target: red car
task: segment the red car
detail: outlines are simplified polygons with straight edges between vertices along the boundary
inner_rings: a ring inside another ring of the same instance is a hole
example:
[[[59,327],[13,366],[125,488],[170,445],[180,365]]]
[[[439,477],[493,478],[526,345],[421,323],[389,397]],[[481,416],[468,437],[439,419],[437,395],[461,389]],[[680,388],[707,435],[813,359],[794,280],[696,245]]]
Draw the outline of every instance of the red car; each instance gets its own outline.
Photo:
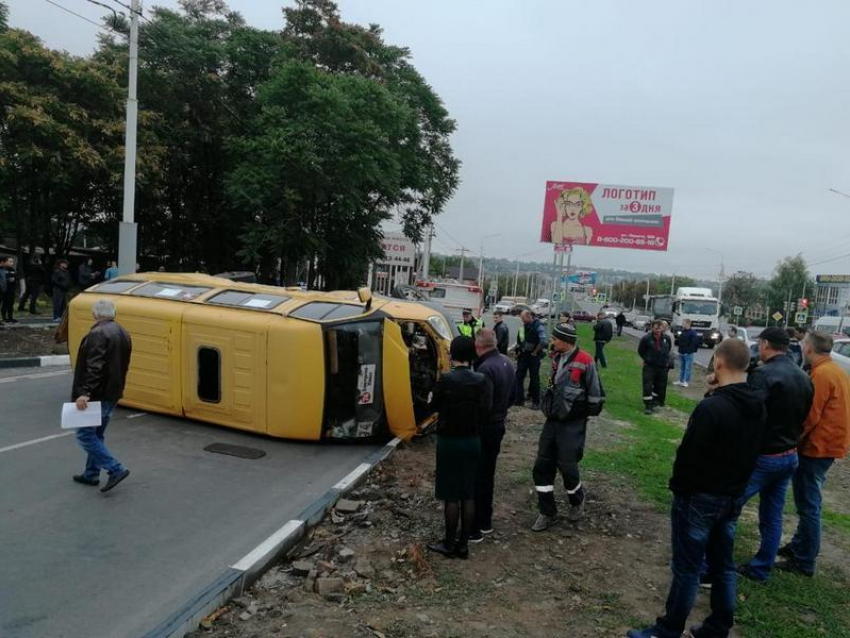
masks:
[[[577,311],[571,314],[574,321],[579,322],[591,322],[596,318],[591,314],[585,311]]]

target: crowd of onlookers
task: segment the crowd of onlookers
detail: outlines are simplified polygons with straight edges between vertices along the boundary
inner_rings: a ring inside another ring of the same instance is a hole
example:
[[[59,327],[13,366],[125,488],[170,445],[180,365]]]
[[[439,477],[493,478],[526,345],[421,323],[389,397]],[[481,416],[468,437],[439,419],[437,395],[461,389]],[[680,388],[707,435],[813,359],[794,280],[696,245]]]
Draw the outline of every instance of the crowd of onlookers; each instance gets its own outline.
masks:
[[[42,314],[39,308],[39,299],[45,294],[51,308],[53,320],[57,322],[61,320],[66,308],[69,295],[74,289],[82,290],[118,275],[117,263],[113,261],[98,265],[91,257],[78,261],[72,269],[69,260],[61,258],[55,260],[50,271],[40,256],[36,254],[28,258],[23,271],[13,256],[0,255],[0,325],[19,323],[15,316],[15,306],[18,313],[25,313],[34,316]]]
[[[669,488],[673,494],[671,524],[673,578],[664,613],[651,628],[628,631],[629,638],[680,638],[700,587],[711,588],[710,614],[702,624],[690,628],[692,638],[726,638],[733,627],[738,577],[766,584],[775,569],[807,577],[813,576],[820,551],[822,490],[832,463],[845,457],[850,446],[850,378],[832,359],[833,337],[818,331],[802,333],[775,327],[763,329],[753,347],[731,335],[716,347],[706,396],[692,412],[673,465]],[[563,313],[550,335],[530,312],[525,312],[512,349],[500,314],[495,315],[495,330],[486,329],[466,312],[463,334],[452,343],[453,371],[439,379],[434,406],[439,412],[437,460],[437,498],[446,502],[446,535],[429,548],[451,557],[467,558],[469,542],[479,542],[492,531],[493,476],[505,427],[506,404],[525,405],[525,379],[529,377],[530,408],[542,411],[543,422],[532,476],[540,514],[531,529],[540,533],[559,522],[554,494],[556,476],[560,471],[570,508],[568,519],[578,521],[584,516],[585,490],[578,469],[584,450],[588,417],[599,413],[605,397],[600,369],[607,367],[604,348],[617,332],[602,313],[594,326],[594,356],[578,348],[578,335],[569,315]],[[639,343],[645,414],[651,416],[666,403],[669,372],[679,362],[678,386],[689,387],[693,372],[693,360],[700,338],[687,323],[676,345],[667,323],[657,319]],[[736,567],[733,558],[737,521],[743,506],[758,494],[760,546],[752,559]],[[789,485],[799,519],[791,541],[782,544],[783,511]],[[540,389],[540,366],[548,351],[553,362],[546,389]],[[511,350],[516,354],[516,368],[505,355]]]

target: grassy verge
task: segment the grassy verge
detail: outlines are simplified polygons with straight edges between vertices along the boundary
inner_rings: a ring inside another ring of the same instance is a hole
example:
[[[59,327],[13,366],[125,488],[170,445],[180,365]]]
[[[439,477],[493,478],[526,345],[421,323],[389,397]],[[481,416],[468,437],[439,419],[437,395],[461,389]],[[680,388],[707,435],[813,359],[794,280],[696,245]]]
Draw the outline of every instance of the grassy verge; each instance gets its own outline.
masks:
[[[641,370],[634,339],[622,339],[613,341],[606,349],[609,368],[600,372],[607,395],[605,409],[608,416],[631,423],[634,427],[624,431],[627,442],[623,447],[601,451],[589,450],[584,464],[589,468],[628,477],[639,494],[661,508],[666,508],[671,501],[667,486],[676,449],[681,438],[683,416],[678,423],[675,413],[657,416],[644,415],[641,400]],[[776,573],[767,585],[757,585],[743,579],[739,585],[738,630],[742,636],[764,638],[802,638],[828,635],[850,637],[850,582],[838,571],[821,568],[814,579]],[[738,560],[746,560],[758,547],[758,532],[754,525],[742,522],[739,526],[736,551]],[[675,393],[670,389],[667,405],[688,415],[697,402]],[[850,516],[826,512],[824,518],[828,524],[850,532]],[[580,344],[592,344],[591,328],[582,324],[579,328]]]

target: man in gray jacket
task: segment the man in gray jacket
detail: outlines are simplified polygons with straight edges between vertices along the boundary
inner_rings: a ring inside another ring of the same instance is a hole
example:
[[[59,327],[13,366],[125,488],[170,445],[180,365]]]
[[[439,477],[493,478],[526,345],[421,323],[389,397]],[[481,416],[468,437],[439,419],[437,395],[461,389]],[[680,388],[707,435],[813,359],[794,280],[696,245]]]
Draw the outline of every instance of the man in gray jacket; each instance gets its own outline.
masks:
[[[540,514],[533,526],[532,531],[543,531],[557,522],[557,508],[554,496],[554,484],[557,471],[561,473],[570,504],[569,520],[574,523],[584,518],[585,496],[579,472],[579,463],[583,457],[588,417],[598,415],[602,407],[603,391],[593,358],[577,346],[577,333],[574,327],[562,323],[553,330],[552,339],[554,353],[551,377],[541,407],[547,419],[540,436],[539,447],[533,473]]]

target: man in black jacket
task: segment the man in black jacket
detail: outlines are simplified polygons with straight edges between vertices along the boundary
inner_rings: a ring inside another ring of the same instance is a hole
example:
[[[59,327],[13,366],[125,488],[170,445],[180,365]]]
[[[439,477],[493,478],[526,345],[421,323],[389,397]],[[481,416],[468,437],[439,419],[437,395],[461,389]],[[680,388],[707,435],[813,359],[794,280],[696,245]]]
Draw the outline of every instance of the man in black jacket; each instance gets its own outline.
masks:
[[[787,488],[798,465],[797,445],[812,403],[814,391],[811,380],[788,355],[789,337],[784,328],[766,328],[759,336],[759,356],[763,364],[750,373],[748,383],[764,394],[767,413],[767,428],[756,466],[743,496],[744,503],[757,494],[760,498],[759,511],[760,548],[755,556],[738,570],[741,575],[759,582],[766,582],[774,564],[781,541],[783,512]]]
[[[680,638],[697,594],[703,556],[707,555],[710,576],[713,584],[710,615],[701,626],[690,628],[693,638],[725,638],[732,628],[736,597],[736,579],[733,551],[736,523],[741,510],[741,498],[757,460],[764,434],[766,413],[761,393],[746,384],[746,370],[749,363],[749,350],[743,342],[735,340],[721,342],[715,354],[716,390],[695,408],[677,453],[669,486],[674,495],[671,520],[673,553],[672,562],[673,579],[667,600],[665,614],[649,629],[629,631],[628,638]]]
[[[64,259],[60,259],[57,263],[51,278],[53,309],[53,315],[55,323],[61,321],[65,311],[67,303],[67,294],[72,284],[71,276],[68,270],[68,262]]]
[[[478,542],[493,531],[492,521],[493,507],[494,485],[497,461],[505,431],[505,423],[509,407],[514,401],[516,386],[514,368],[509,358],[497,350],[497,338],[494,330],[483,328],[475,339],[475,347],[478,358],[475,364],[475,371],[484,374],[491,389],[492,404],[482,423],[481,442],[481,456],[477,476],[475,498],[475,525],[468,542]]]
[[[622,310],[616,316],[615,321],[617,329],[617,335],[618,337],[622,336],[623,329],[627,322],[626,316]]]
[[[656,320],[651,323],[651,331],[644,336],[639,342],[638,353],[643,362],[642,376],[643,388],[643,399],[645,406],[645,414],[652,414],[655,407],[661,407],[665,404],[672,342],[668,335],[664,331],[664,322]]]
[[[17,294],[17,273],[14,258],[5,256],[0,256],[0,269],[3,269],[5,283],[0,290],[0,321],[4,321],[10,323],[18,323],[14,318],[14,307]]]
[[[95,302],[92,311],[95,323],[88,334],[81,342],[75,366],[72,390],[72,399],[80,410],[86,409],[89,401],[99,401],[101,405],[101,425],[97,427],[84,427],[77,430],[76,437],[79,444],[87,454],[87,462],[83,474],[72,476],[74,481],[83,485],[96,486],[100,483],[100,470],[108,471],[108,482],[100,491],[109,491],[126,478],[130,472],[117,461],[106,447],[104,440],[105,432],[117,402],[122,397],[131,356],[132,344],[129,334],[115,320],[115,305],[110,301],[103,299]]]
[[[613,337],[613,328],[605,313],[601,312],[597,316],[597,321],[594,326],[594,333],[595,351],[594,362],[598,364],[603,368],[607,368],[607,363],[604,352],[604,347]]]
[[[33,255],[29,263],[26,268],[25,277],[26,288],[19,301],[18,308],[19,312],[23,312],[28,302],[29,306],[29,312],[32,316],[40,314],[36,308],[37,301],[45,282],[45,270],[38,255]]]
[[[510,338],[509,329],[503,320],[503,311],[498,310],[493,313],[494,319],[494,330],[497,342],[497,348],[498,352],[504,355],[507,355],[510,342]]]

